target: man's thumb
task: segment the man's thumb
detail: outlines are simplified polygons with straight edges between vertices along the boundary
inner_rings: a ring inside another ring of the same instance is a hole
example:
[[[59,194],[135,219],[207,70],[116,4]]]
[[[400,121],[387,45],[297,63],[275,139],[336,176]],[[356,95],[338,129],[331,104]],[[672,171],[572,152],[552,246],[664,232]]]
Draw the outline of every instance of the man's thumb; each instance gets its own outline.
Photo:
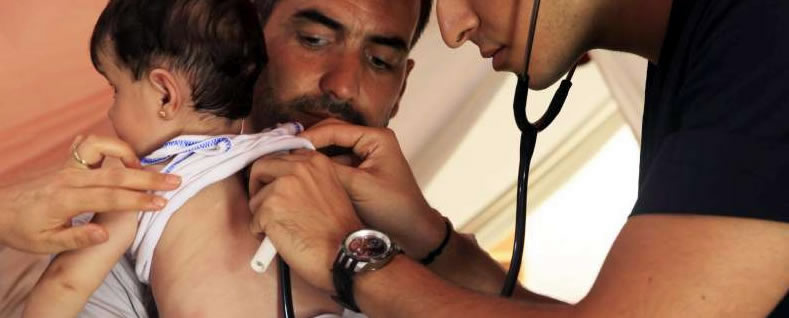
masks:
[[[365,178],[369,176],[368,172],[357,168],[347,166],[340,164],[335,164],[334,166],[336,174],[340,182],[345,189],[352,198],[354,196],[354,192],[360,188],[358,187],[364,187]]]

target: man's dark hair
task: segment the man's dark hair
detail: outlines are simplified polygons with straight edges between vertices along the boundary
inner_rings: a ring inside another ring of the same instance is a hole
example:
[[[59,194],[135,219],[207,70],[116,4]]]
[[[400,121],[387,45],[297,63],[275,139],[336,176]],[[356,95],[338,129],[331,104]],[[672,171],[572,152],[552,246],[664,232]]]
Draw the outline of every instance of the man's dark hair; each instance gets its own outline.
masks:
[[[429,21],[431,13],[433,0],[420,0],[420,12],[414,36],[411,42],[411,46],[415,45],[423,33]],[[267,22],[274,8],[281,0],[256,0],[261,19],[263,26]],[[398,0],[391,0],[394,1]]]
[[[91,58],[95,68],[100,69],[99,56],[111,57],[120,68],[130,70],[135,80],[139,80],[156,68],[161,67],[185,75],[191,86],[195,109],[231,119],[245,118],[251,110],[254,85],[267,59],[263,37],[255,6],[250,0],[110,0],[97,22],[91,39],[90,48]]]

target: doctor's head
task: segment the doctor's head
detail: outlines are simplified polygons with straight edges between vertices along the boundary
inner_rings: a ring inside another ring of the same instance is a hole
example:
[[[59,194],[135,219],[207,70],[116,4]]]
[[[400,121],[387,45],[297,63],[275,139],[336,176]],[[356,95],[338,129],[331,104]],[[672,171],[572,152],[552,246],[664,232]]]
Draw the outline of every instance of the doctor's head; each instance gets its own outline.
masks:
[[[457,48],[470,41],[478,46],[483,57],[492,59],[492,65],[495,70],[523,73],[526,47],[533,4],[533,0],[437,0],[437,16],[443,39],[448,46]],[[596,4],[603,1],[581,0],[546,0],[541,3],[530,66],[531,88],[544,88],[559,79],[588,48],[593,29],[589,23],[597,10]]]
[[[282,121],[297,120],[308,126],[326,117],[334,117],[359,124],[384,127],[397,111],[409,74],[415,63],[409,57],[409,53],[424,29],[430,14],[433,0],[256,0],[263,24],[269,60],[256,86],[252,120],[257,130]]]

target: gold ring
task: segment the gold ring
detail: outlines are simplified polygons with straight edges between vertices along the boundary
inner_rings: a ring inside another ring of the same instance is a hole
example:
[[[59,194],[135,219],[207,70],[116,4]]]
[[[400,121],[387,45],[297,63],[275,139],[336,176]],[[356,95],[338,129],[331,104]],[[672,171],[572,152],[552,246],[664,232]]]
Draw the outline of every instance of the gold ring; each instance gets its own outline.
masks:
[[[77,149],[77,148],[79,144],[75,144],[72,148],[72,156],[75,161],[82,166],[87,169],[90,169],[90,164],[79,156]]]

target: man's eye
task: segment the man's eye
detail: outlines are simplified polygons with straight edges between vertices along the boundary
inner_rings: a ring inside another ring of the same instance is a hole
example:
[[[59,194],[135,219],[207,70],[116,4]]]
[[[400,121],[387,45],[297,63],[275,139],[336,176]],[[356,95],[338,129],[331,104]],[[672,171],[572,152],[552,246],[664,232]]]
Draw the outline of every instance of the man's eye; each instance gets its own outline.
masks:
[[[388,63],[384,60],[378,57],[371,55],[368,57],[370,64],[375,68],[382,70],[390,70],[392,69],[392,65]]]
[[[328,44],[328,40],[319,37],[306,35],[300,35],[299,38],[300,42],[304,45],[311,48],[318,48],[324,46]]]

